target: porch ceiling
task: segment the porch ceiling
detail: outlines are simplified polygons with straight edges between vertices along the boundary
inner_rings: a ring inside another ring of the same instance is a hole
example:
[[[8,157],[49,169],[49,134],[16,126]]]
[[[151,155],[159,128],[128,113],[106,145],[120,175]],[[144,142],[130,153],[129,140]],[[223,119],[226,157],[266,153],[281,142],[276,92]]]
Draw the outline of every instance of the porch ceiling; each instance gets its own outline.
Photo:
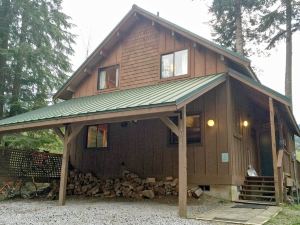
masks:
[[[128,116],[138,116],[144,114],[154,114],[175,111],[188,103],[226,80],[226,74],[222,73],[203,77],[168,82],[164,82],[154,85],[124,90],[103,94],[72,99],[12,117],[0,120],[0,133],[25,130],[28,129],[57,127],[67,123],[109,119]]]

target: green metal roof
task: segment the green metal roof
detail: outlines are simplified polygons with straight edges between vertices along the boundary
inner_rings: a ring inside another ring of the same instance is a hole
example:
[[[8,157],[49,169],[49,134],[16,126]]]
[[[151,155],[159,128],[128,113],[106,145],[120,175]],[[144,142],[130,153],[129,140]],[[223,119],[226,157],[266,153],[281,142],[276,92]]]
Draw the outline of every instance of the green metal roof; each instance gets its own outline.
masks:
[[[0,121],[0,126],[5,126],[49,120],[64,118],[68,118],[89,115],[97,113],[124,111],[140,108],[146,108],[180,104],[187,99],[213,83],[221,80],[225,80],[226,75],[225,73],[196,78],[159,83],[159,84],[131,89],[116,91],[114,92],[84,97],[71,99],[49,106],[15,116],[1,120]]]
[[[268,87],[252,79],[242,75],[239,75],[242,79],[262,89],[269,93],[274,95],[289,103],[291,103],[291,99],[288,97]],[[230,72],[229,73],[230,75]]]

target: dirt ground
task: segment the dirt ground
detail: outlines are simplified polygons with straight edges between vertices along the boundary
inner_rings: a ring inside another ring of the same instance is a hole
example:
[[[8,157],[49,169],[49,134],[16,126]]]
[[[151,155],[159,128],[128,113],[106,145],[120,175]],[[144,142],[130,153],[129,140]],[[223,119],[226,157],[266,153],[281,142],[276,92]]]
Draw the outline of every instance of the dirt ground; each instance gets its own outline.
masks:
[[[150,200],[135,200],[121,199],[85,198],[72,198],[67,199],[67,206],[58,206],[56,201],[36,200],[38,199],[30,200],[19,199],[0,201],[0,225],[23,224],[21,225],[38,224],[61,224],[65,225],[101,224],[105,225],[120,224],[134,224],[153,225],[157,224],[206,225],[218,224],[214,223],[190,219],[180,219],[177,214],[178,209],[177,204],[177,198],[169,198]],[[218,200],[204,196],[198,200],[190,200],[188,210],[190,215],[203,212],[214,208],[224,203]]]

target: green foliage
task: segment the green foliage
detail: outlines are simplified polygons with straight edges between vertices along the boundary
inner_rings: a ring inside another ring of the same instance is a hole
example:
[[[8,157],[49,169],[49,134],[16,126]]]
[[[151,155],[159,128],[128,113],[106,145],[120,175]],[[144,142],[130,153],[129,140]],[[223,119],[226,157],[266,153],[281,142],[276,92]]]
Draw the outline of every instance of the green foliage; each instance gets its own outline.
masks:
[[[213,29],[214,40],[223,46],[231,49],[236,51],[236,32],[237,26],[236,22],[237,18],[237,13],[236,5],[238,1],[234,0],[213,0],[209,10],[213,17],[210,23]],[[252,27],[256,26],[257,22],[256,18],[257,16],[254,12],[262,7],[265,2],[264,0],[240,0],[240,9],[242,21],[242,27],[241,27],[244,40],[246,44],[255,37],[255,33],[252,31]],[[245,45],[244,48],[246,55],[252,54],[250,46]]]
[[[262,41],[268,43],[267,49],[271,49],[275,46],[277,42],[286,38],[286,22],[287,20],[286,5],[287,0],[268,0],[266,5],[260,9],[260,13],[258,18],[260,22],[259,25],[255,31],[257,35],[256,36],[257,41],[260,42]],[[291,16],[291,20],[292,24],[291,29],[293,33],[300,30],[300,4],[299,0],[291,0],[291,5],[292,9]]]
[[[8,22],[2,26],[8,26],[8,43],[6,48],[1,48],[0,53],[5,62],[3,66],[7,75],[5,77],[5,89],[0,91],[5,93],[5,109],[0,109],[7,114],[3,116],[10,116],[14,115],[43,106],[47,105],[54,91],[63,84],[67,77],[67,73],[71,72],[71,67],[69,55],[73,54],[72,44],[74,43],[74,36],[69,31],[73,25],[68,22],[70,18],[62,12],[61,6],[62,0],[2,0],[0,3],[0,12],[5,13],[1,8],[6,7],[5,16]],[[0,32],[0,41],[1,39],[4,34]]]
[[[74,35],[69,32],[73,25],[69,21],[71,18],[62,12],[62,0],[0,0],[0,119],[4,117],[11,116],[35,109],[40,107],[47,106],[51,101],[53,94],[67,79],[67,74],[71,72],[71,65],[69,57],[73,52],[72,45],[74,42]],[[53,151],[61,151],[62,147],[62,143],[52,131],[39,131],[37,132],[28,132],[17,135],[13,135],[4,137],[4,142],[11,147],[45,149]]]
[[[55,153],[62,153],[63,149],[63,144],[60,138],[51,130],[41,130],[43,131],[25,132],[14,135],[10,135],[4,136],[2,141],[5,143],[5,146],[13,148],[26,149],[46,150]]]
[[[272,218],[271,220],[266,223],[266,225],[299,225],[300,223],[300,205],[285,205],[282,209],[282,210],[277,216]]]

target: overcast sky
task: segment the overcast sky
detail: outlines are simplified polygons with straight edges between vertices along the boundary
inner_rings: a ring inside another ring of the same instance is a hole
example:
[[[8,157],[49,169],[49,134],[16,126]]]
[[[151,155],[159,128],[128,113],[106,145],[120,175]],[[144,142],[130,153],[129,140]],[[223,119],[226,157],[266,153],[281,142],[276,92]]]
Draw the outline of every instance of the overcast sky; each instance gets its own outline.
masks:
[[[75,48],[75,54],[72,58],[73,70],[77,69],[87,56],[87,48],[90,54],[102,41],[131,8],[133,3],[153,13],[159,12],[161,17],[166,19],[197,34],[211,40],[211,28],[208,23],[210,17],[206,3],[200,0],[134,0],[86,0],[82,1],[64,0],[63,5],[63,11],[68,15],[72,17],[72,21],[76,26],[72,31],[77,35]],[[283,42],[278,45],[276,49],[269,51],[270,57],[250,57],[253,66],[259,70],[258,76],[262,83],[279,92],[284,93],[285,52],[285,46]],[[294,114],[299,124],[300,122],[300,31],[293,38],[293,92]]]

